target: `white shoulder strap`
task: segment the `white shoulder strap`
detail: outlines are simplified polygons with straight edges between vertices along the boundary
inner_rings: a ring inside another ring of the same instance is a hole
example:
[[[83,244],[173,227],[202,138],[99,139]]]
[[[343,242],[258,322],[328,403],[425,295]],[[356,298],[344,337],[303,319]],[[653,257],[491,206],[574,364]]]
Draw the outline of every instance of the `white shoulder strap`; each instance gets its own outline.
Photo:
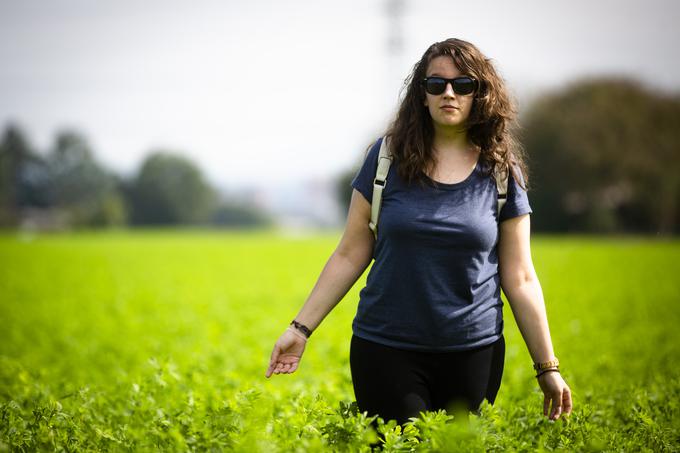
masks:
[[[497,164],[494,169],[494,177],[496,184],[498,194],[498,198],[497,209],[498,209],[497,218],[498,222],[500,222],[500,216],[501,210],[505,203],[507,199],[508,177],[510,169],[503,173],[503,172],[499,170]]]
[[[371,207],[371,219],[369,223],[369,227],[373,233],[377,241],[377,228],[382,198],[382,193],[385,186],[388,173],[392,160],[386,137],[384,137],[379,152],[378,163],[373,188],[373,193]],[[501,210],[507,199],[507,194],[509,169],[505,172],[499,171],[497,165],[494,170],[494,176],[496,183],[498,197],[497,210],[498,208],[497,219],[500,220],[500,216]]]
[[[376,175],[374,181],[371,208],[371,219],[369,223],[369,227],[373,233],[376,240],[377,240],[377,228],[383,191],[390,166],[392,162],[392,157],[389,151],[387,141],[387,137],[383,137],[379,153]]]

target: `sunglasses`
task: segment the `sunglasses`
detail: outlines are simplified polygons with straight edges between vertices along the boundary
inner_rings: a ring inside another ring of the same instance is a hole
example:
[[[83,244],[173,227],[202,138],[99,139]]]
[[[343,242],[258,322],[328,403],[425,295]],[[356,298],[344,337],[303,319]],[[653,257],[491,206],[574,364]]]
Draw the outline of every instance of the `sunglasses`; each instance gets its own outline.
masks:
[[[467,95],[473,93],[477,86],[477,81],[469,76],[463,76],[450,79],[434,76],[436,77],[425,77],[422,82],[427,93],[434,95],[441,95],[446,89],[447,84],[451,82],[453,92],[458,95]]]

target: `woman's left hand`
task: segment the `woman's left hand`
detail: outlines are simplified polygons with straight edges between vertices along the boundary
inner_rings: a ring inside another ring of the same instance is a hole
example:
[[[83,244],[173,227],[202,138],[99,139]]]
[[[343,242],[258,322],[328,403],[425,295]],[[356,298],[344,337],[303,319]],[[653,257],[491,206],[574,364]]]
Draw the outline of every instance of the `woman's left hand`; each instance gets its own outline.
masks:
[[[554,420],[558,419],[561,413],[567,415],[571,413],[572,407],[572,401],[570,389],[562,377],[559,372],[547,372],[537,378],[540,387],[544,394],[544,414],[546,417],[552,400],[552,409],[550,412],[549,420]]]

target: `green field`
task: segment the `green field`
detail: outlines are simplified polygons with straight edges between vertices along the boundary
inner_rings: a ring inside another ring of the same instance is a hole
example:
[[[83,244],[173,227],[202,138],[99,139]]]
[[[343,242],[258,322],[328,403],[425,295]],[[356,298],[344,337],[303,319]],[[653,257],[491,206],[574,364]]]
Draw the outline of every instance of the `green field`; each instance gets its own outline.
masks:
[[[356,413],[348,359],[351,324],[366,273],[311,337],[297,373],[264,378],[272,346],[302,305],[339,238],[339,233],[300,237],[269,233],[233,233],[194,231],[143,231],[41,235],[5,233],[0,236],[0,451],[65,450],[162,451],[370,451],[369,444],[377,439],[366,416]],[[555,352],[560,359],[562,373],[573,392],[574,410],[568,419],[551,422],[542,416],[542,396],[533,376],[531,360],[507,303],[505,307],[506,364],[502,385],[494,407],[484,403],[481,416],[429,412],[402,431],[393,423],[379,423],[387,440],[386,451],[680,451],[680,241],[634,238],[532,237],[533,259],[545,296]]]

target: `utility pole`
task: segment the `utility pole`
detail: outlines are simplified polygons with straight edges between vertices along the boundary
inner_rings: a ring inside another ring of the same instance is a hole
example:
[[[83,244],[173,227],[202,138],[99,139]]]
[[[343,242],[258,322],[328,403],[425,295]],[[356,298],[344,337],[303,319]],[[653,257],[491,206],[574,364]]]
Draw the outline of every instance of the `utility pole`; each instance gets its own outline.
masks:
[[[387,22],[387,37],[386,48],[387,60],[386,69],[388,73],[386,78],[385,89],[390,91],[385,95],[390,111],[396,111],[398,103],[400,91],[403,85],[404,79],[410,68],[404,67],[403,56],[405,47],[404,28],[403,22],[406,5],[406,0],[386,0],[385,7],[385,11]]]

